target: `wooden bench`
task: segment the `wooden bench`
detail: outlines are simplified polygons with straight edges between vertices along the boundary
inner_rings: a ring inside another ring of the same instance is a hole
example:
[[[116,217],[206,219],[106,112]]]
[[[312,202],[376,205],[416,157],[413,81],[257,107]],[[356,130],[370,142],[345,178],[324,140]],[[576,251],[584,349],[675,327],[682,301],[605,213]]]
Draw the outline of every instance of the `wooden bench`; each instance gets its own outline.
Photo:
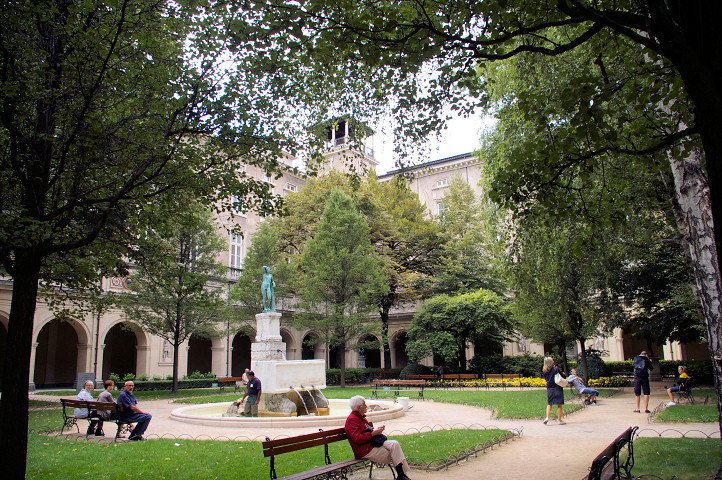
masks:
[[[634,464],[633,449],[633,443],[634,435],[638,427],[630,427],[620,435],[611,443],[594,459],[590,468],[590,472],[584,479],[588,480],[632,479],[631,470]],[[621,456],[626,445],[627,453],[626,459],[622,460]]]
[[[240,387],[244,386],[244,382],[242,377],[217,377],[217,383],[219,387],[221,392],[222,392],[225,386],[234,385],[234,391],[239,391]]]
[[[424,400],[423,392],[427,382],[424,380],[374,380],[372,383],[373,387],[371,393],[372,398],[378,398],[378,392],[383,392],[388,391],[393,393],[394,397],[398,397],[402,392],[407,393],[417,393],[419,399]],[[401,390],[403,386],[405,390]]]
[[[370,479],[374,463],[364,459],[350,459],[332,463],[329,455],[328,444],[348,439],[343,427],[330,430],[287,438],[271,440],[267,437],[266,441],[262,443],[264,457],[270,457],[270,479],[277,479],[275,464],[275,456],[285,453],[301,450],[317,446],[324,445],[324,465],[310,470],[282,477],[282,480],[301,480],[319,477],[339,479],[347,479],[352,466],[366,462],[370,463],[369,477]]]
[[[586,406],[585,398],[589,395],[580,393],[574,385],[570,382],[568,386],[570,393],[570,397],[569,397],[571,401],[575,401],[579,400],[582,405]]]
[[[123,434],[128,433],[131,429],[131,423],[120,421],[120,413],[124,410],[122,406],[115,403],[105,402],[89,401],[61,398],[62,410],[63,418],[64,422],[61,428],[61,435],[65,428],[70,428],[74,425],[79,434],[80,432],[77,422],[78,419],[86,419],[90,421],[89,417],[76,417],[74,414],[74,409],[77,408],[87,409],[88,411],[93,410],[107,411],[111,412],[111,421],[117,425],[117,431],[114,439],[121,438]],[[72,409],[69,415],[67,409]],[[86,430],[86,438],[89,437]]]

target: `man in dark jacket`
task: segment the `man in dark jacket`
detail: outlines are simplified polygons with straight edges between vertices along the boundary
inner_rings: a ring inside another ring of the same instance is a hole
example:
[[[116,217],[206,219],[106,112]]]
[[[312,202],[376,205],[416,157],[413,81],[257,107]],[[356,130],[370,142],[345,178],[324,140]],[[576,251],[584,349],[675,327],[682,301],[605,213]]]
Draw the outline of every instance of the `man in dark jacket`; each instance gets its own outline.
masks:
[[[639,355],[635,357],[633,362],[634,368],[634,391],[636,399],[636,408],[633,412],[640,413],[640,397],[643,392],[645,401],[645,413],[650,413],[648,408],[650,391],[649,376],[649,371],[653,370],[653,366],[646,351],[642,351]]]

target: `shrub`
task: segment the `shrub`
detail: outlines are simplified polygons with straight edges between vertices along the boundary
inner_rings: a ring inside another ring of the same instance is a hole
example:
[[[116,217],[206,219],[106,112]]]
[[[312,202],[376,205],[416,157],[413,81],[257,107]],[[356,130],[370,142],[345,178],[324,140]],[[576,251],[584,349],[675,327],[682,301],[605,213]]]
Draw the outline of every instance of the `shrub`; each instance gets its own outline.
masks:
[[[163,378],[159,375],[153,375],[152,380],[155,381],[161,381],[162,379]]]
[[[141,373],[143,374],[139,374],[136,379],[139,381],[147,381],[149,377],[147,373]]]
[[[110,373],[109,375],[109,379],[113,381],[116,385],[119,385],[121,383],[121,379],[119,375],[114,373]]]
[[[484,356],[476,356],[471,360],[470,365],[471,371],[481,376],[485,374],[517,373],[524,377],[539,377],[543,367],[543,357],[535,355],[525,354],[517,356],[508,356],[504,357],[500,355]]]
[[[610,377],[613,373],[611,368],[607,366],[601,356],[601,352],[597,350],[587,350],[587,366],[589,379],[596,379],[602,377]],[[581,359],[576,363],[580,366],[577,369],[581,368]],[[583,372],[577,372],[581,374]]]
[[[201,373],[201,372],[197,370],[188,375],[184,378],[191,379],[214,378],[213,374],[209,372],[210,376],[212,377],[208,377],[206,373]]]
[[[399,378],[404,378],[408,375],[427,375],[433,373],[430,367],[421,364],[415,363],[410,363],[399,372]]]
[[[122,379],[123,384],[124,383],[127,381],[134,381],[135,379],[135,374],[131,373],[126,373]]]
[[[163,380],[159,381],[147,381],[143,382],[139,381],[135,381],[135,391],[172,390],[172,380]],[[211,388],[213,380],[209,379],[186,379],[178,381],[178,389],[207,388]]]

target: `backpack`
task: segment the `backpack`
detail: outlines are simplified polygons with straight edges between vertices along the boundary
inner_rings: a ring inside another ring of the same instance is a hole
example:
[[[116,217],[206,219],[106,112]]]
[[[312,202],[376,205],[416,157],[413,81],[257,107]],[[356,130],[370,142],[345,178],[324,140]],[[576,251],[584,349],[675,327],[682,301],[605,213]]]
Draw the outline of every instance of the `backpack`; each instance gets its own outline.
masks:
[[[647,376],[647,370],[646,366],[645,357],[638,355],[633,359],[634,372],[635,376]]]

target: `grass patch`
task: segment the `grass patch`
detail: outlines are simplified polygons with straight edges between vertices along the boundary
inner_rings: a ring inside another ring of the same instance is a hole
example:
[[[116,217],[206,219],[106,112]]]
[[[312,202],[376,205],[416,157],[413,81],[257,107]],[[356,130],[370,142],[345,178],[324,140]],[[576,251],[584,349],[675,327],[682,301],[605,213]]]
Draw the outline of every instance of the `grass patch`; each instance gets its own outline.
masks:
[[[657,419],[666,422],[689,422],[712,423],[717,421],[719,413],[716,404],[703,405],[699,404],[688,405],[677,405],[668,407],[658,415]]]
[[[127,478],[218,479],[234,479],[239,477],[253,479],[268,478],[270,459],[263,458],[261,442],[207,441],[170,440],[163,439],[112,444],[108,445],[85,441],[78,442],[35,434],[29,436],[27,478],[75,478],[83,476],[97,476],[100,470],[104,478],[117,479]],[[400,441],[407,457],[418,457],[424,464],[440,458],[446,459],[450,455],[474,445],[483,443],[502,434],[502,430],[455,430],[429,432],[403,436],[391,437]],[[324,463],[322,446],[281,455],[276,460],[277,474],[281,476],[307,470]],[[329,445],[330,455],[333,461],[351,458],[353,454],[348,442],[337,442]]]
[[[634,441],[634,456],[635,462],[632,473],[636,476],[644,474],[652,474],[664,478],[670,478],[674,474],[681,480],[696,480],[706,478],[712,478],[720,464],[720,439],[680,438],[639,438]]]

